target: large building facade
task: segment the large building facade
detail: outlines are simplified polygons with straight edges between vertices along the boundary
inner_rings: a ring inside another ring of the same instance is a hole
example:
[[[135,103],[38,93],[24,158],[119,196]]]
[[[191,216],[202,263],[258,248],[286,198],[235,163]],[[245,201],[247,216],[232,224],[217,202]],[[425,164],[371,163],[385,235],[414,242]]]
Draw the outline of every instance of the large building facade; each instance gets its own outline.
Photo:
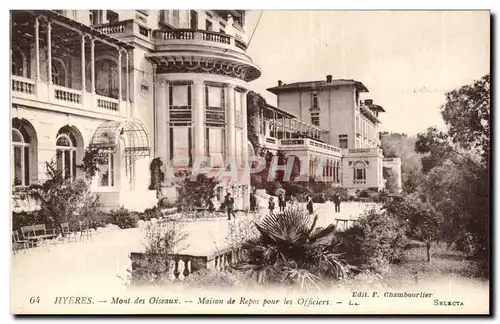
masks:
[[[214,174],[228,158],[236,160],[237,169],[242,169],[248,158],[246,115],[246,97],[248,83],[260,77],[261,71],[246,54],[245,12],[237,10],[24,10],[11,12],[12,37],[11,52],[12,181],[15,186],[26,186],[47,180],[46,162],[54,161],[65,177],[73,179],[81,174],[82,159],[86,148],[98,149],[108,162],[101,165],[92,185],[93,190],[101,194],[101,200],[105,208],[123,207],[140,210],[156,204],[156,193],[148,189],[151,159],[159,156],[164,163],[175,160],[172,167],[178,170],[191,169],[197,157],[203,156]],[[234,183],[222,182],[218,192],[220,198],[229,189],[235,194],[237,208],[245,208],[248,201],[249,183]],[[167,180],[165,192],[170,195]]]
[[[361,100],[361,94],[369,91],[362,82],[352,80],[334,79],[329,74],[324,80],[286,84],[279,80],[277,86],[267,90],[277,95],[277,107],[271,107],[261,114],[262,132],[261,144],[268,148],[285,151],[289,154],[307,157],[309,174],[316,176],[321,175],[324,180],[349,190],[368,189],[384,190],[385,185],[383,174],[383,167],[391,168],[398,178],[397,182],[400,189],[401,179],[400,162],[399,158],[384,159],[379,138],[379,113],[386,111],[370,99]]]

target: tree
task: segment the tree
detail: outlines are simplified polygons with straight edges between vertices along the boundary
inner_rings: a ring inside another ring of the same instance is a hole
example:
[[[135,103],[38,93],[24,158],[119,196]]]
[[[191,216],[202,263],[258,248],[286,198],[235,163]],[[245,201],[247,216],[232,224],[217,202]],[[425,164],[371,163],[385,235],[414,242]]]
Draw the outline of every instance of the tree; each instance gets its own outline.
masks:
[[[426,173],[443,162],[448,158],[449,158],[453,151],[448,135],[434,127],[429,127],[426,132],[417,134],[417,140],[415,144],[415,151],[423,155],[421,158],[422,164],[422,171]]]
[[[46,216],[45,222],[62,231],[61,224],[68,222],[73,228],[77,227],[76,222],[80,220],[90,220],[89,217],[95,214],[99,204],[99,199],[97,194],[90,192],[90,179],[76,179],[74,182],[69,179],[64,179],[62,170],[57,170],[54,162],[46,163],[46,167],[49,178],[43,185],[31,187],[30,195],[41,202],[40,213]]]
[[[485,162],[489,159],[490,132],[490,75],[488,74],[479,79],[474,81],[471,85],[465,85],[458,89],[446,93],[446,102],[441,108],[442,116],[449,128],[448,133],[452,141],[466,150],[476,150],[482,157]]]
[[[254,148],[255,151],[259,150],[260,146],[259,139],[259,129],[260,125],[258,124],[259,118],[260,109],[266,107],[267,103],[265,99],[259,94],[253,91],[249,91],[247,95],[247,117],[248,139]]]
[[[99,169],[99,165],[107,164],[107,159],[101,154],[101,150],[97,148],[89,148],[85,150],[83,158],[83,170],[85,173],[85,177],[90,180],[96,175]]]
[[[397,157],[401,158],[401,177],[403,188],[403,190],[410,192],[414,191],[416,183],[422,171],[422,164],[421,157],[415,150],[416,137],[398,133],[381,132],[381,146],[383,151],[384,157],[390,158],[393,157]]]
[[[390,168],[383,168],[383,177],[386,181],[385,186],[385,190],[386,188],[388,192],[393,193],[398,193],[399,189],[397,179],[397,173],[396,173]]]
[[[419,189],[421,197],[441,216],[443,221],[440,225],[440,237],[447,242],[456,244],[459,249],[481,258],[486,258],[489,252],[489,219],[490,215],[489,198],[489,171],[481,165],[473,162],[470,158],[458,158],[453,160],[449,160],[429,172]],[[467,246],[462,243],[468,241]]]

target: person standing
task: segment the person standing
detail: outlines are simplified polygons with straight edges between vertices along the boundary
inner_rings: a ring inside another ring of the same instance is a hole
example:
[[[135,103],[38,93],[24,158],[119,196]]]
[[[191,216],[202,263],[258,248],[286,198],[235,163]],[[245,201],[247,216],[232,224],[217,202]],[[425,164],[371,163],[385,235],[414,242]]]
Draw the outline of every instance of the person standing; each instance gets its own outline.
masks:
[[[256,205],[257,205],[256,201],[256,197],[254,192],[252,191],[250,194],[250,211],[255,211],[256,209]]]
[[[340,198],[338,194],[336,193],[333,198],[335,206],[335,213],[340,212]]]
[[[284,193],[280,195],[278,199],[279,199],[279,204],[280,212],[284,212],[286,207],[286,200],[285,195]]]
[[[228,192],[226,195],[225,200],[226,210],[227,208],[228,220],[232,219],[231,218],[231,214],[235,219],[235,215],[233,207],[234,207],[234,199],[232,198],[230,193]]]
[[[269,214],[272,215],[273,215],[273,212],[275,205],[273,198],[274,197],[270,197],[269,200],[268,206],[269,210]]]
[[[312,197],[313,196],[309,195],[307,197],[307,209],[310,215],[312,215],[314,211],[313,208],[313,202]]]

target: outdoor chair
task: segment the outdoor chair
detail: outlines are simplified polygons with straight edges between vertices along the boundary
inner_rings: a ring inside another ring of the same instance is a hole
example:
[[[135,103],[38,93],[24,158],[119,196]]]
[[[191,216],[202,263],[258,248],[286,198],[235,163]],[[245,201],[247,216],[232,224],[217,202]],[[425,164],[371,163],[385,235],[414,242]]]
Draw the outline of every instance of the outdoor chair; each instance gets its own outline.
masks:
[[[89,228],[89,226],[88,222],[79,221],[80,236],[80,240],[89,239],[92,241],[92,234]]]
[[[72,239],[73,241],[77,242],[76,233],[70,231],[69,224],[67,221],[66,223],[62,223],[61,225],[62,233],[61,231],[62,236],[62,240],[63,244],[65,241],[71,242]]]
[[[47,229],[45,224],[38,224],[34,225],[21,227],[21,231],[23,238],[29,241],[33,247],[35,243],[42,243],[46,246],[46,240],[53,240],[56,236],[54,229]]]
[[[12,232],[12,245],[13,253],[15,254],[19,253],[18,252],[21,248],[25,250],[25,252],[29,250],[30,246],[30,241],[25,239],[21,239],[17,230],[16,230]]]

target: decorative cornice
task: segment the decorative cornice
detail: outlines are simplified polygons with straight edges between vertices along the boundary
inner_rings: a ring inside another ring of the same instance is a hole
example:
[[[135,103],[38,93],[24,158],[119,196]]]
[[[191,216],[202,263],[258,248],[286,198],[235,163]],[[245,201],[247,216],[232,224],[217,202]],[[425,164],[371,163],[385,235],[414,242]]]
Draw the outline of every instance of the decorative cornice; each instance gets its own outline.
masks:
[[[195,59],[179,57],[174,57],[160,63],[157,67],[157,74],[170,73],[205,73],[209,74],[222,75],[243,80],[248,82],[247,74],[250,67],[243,64],[228,61],[223,59],[213,58],[206,58],[202,60],[199,58]]]

